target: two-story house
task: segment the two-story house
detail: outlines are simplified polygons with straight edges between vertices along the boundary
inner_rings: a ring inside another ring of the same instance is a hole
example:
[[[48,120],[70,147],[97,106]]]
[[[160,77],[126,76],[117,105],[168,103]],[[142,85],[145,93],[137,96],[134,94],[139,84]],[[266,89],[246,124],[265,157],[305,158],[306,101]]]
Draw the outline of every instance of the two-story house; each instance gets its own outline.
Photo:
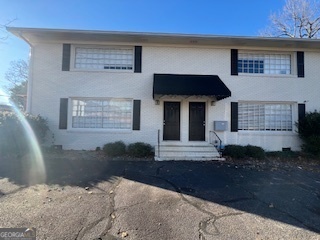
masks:
[[[157,160],[174,159],[184,159],[203,160],[220,158],[214,146],[222,144],[256,145],[270,151],[280,151],[284,149],[300,150],[300,143],[295,124],[306,112],[319,108],[320,40],[199,35],[94,31],[20,28],[9,27],[8,30],[28,43],[31,48],[30,73],[28,92],[27,111],[33,114],[39,114],[48,119],[50,128],[55,137],[55,144],[60,145],[65,149],[94,149],[110,142],[121,140],[126,143],[145,142],[155,146],[155,155]]]

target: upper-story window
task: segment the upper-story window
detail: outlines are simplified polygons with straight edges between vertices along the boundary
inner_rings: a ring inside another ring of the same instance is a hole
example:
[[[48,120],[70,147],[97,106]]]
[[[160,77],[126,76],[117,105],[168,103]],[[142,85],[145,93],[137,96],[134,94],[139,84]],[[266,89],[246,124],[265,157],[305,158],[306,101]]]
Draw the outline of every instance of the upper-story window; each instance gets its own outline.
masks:
[[[238,73],[242,73],[265,74],[291,74],[292,69],[291,64],[291,54],[257,53],[252,53],[242,52],[244,53],[239,52],[238,57]]]
[[[84,45],[62,44],[62,71],[109,71],[127,72],[142,73],[142,46],[114,46],[88,45]]]
[[[77,69],[82,69],[103,70],[133,70],[134,60],[134,48],[110,47],[75,47],[75,52],[74,67]]]

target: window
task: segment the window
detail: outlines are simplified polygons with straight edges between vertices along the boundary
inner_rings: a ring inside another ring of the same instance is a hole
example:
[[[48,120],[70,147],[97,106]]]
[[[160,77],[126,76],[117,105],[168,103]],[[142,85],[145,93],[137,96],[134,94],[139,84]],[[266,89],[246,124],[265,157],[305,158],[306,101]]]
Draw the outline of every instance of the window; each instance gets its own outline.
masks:
[[[133,48],[123,48],[101,47],[75,47],[75,58],[74,67],[77,69],[83,69],[104,70],[102,69],[109,70],[133,70],[133,55],[134,53]]]
[[[238,129],[241,130],[264,131],[292,131],[292,104],[285,104],[263,103],[239,103],[238,112]]]
[[[239,53],[238,58],[238,73],[245,73],[268,74],[291,74],[291,54],[268,54],[260,53],[262,54],[256,53]]]
[[[131,129],[132,125],[132,119],[133,105],[132,100],[126,99],[116,99],[113,98],[109,99],[72,99],[72,128],[85,128],[116,129]]]

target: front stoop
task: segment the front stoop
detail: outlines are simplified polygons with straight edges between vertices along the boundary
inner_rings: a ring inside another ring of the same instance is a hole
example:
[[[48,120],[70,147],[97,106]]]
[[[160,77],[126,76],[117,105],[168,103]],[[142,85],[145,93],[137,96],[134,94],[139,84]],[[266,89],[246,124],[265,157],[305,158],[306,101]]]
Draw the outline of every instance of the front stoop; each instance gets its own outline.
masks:
[[[155,147],[155,160],[158,161],[183,160],[196,161],[208,161],[217,160],[222,161],[226,159],[222,158],[216,148],[212,145],[208,144],[209,145],[160,145],[160,152],[158,146]]]

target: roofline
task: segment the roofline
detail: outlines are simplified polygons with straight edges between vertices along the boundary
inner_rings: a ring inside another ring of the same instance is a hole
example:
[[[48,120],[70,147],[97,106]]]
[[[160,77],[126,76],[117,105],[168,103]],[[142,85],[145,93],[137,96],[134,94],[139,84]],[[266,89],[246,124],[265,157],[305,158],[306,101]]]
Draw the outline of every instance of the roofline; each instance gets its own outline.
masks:
[[[315,41],[319,42],[319,39],[297,38],[272,37],[267,37],[245,36],[222,35],[200,34],[195,34],[173,33],[151,32],[144,32],[122,31],[115,31],[93,30],[67,29],[42,28],[35,28],[13,27],[6,27],[7,31],[12,33],[17,32],[23,33],[25,32],[60,33],[71,33],[90,34],[113,35],[120,35],[143,36],[152,36],[175,37],[181,37],[204,38],[208,38],[239,39],[262,40],[291,41],[295,41],[299,42],[304,41],[308,42],[309,41]]]
[[[183,39],[189,39],[189,44],[192,43],[197,44],[197,41],[203,41],[206,43],[212,42],[213,43],[218,41],[224,45],[230,45],[230,42],[234,42],[235,44],[239,43],[247,42],[246,46],[250,46],[250,43],[255,43],[252,45],[263,45],[263,43],[270,43],[267,45],[273,45],[281,47],[285,45],[299,46],[307,48],[316,48],[320,49],[320,39],[293,38],[275,37],[240,36],[213,35],[207,34],[195,34],[173,33],[140,32],[122,31],[85,30],[69,29],[38,28],[10,27],[6,27],[7,31],[8,31],[21,38],[30,44],[34,39],[31,37],[38,37],[39,40],[41,36],[49,35],[63,37],[67,39],[77,35],[86,36],[86,41],[90,38],[95,39],[100,39],[103,37],[111,36],[122,39],[129,38],[145,40],[141,42],[147,42],[152,43],[156,40],[168,43],[178,44]],[[227,42],[223,44],[223,40]],[[308,46],[308,44],[312,44],[312,46]],[[148,42],[144,39],[150,40]]]

